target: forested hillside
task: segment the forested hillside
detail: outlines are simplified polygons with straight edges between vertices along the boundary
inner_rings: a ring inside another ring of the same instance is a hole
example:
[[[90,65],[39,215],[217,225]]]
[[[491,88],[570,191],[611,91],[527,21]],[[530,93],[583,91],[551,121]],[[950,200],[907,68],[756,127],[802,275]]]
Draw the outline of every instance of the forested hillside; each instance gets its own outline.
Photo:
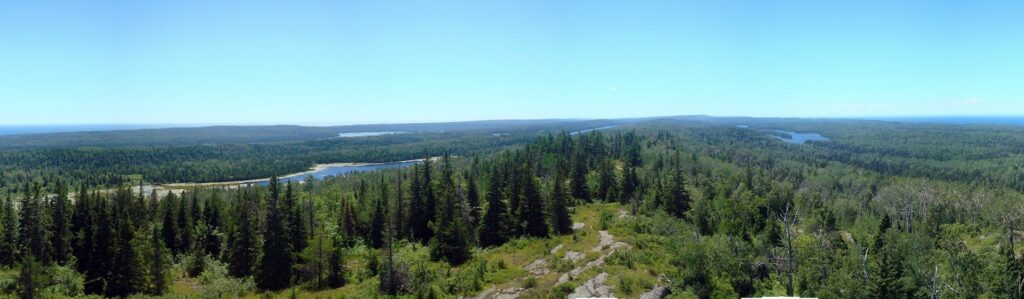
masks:
[[[279,296],[364,298],[385,295],[428,298],[517,296],[526,298],[614,296],[633,298],[646,294],[679,298],[722,298],[793,295],[828,298],[1024,298],[1024,260],[1019,246],[1024,213],[1019,152],[1023,147],[1019,128],[904,124],[882,122],[733,119],[699,120],[666,119],[637,122],[605,131],[509,135],[450,133],[380,136],[337,144],[330,140],[261,145],[194,146],[144,149],[116,148],[97,150],[99,157],[61,160],[61,151],[87,151],[91,149],[40,149],[3,152],[6,193],[0,208],[0,292],[14,296],[165,296],[174,298]],[[111,175],[141,174],[151,181],[205,181],[252,170],[247,176],[276,175],[314,163],[343,160],[385,161],[442,154],[444,158],[407,168],[357,174],[300,184],[194,189],[181,193],[142,194],[128,190],[129,183],[101,186],[88,178],[96,173]],[[831,140],[789,145],[777,139],[771,129],[821,133]]]

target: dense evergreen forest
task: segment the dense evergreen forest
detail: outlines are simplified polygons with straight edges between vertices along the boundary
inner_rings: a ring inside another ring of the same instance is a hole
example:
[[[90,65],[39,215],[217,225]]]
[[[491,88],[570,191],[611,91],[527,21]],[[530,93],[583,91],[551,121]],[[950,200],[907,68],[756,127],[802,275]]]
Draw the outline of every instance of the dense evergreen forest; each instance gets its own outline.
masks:
[[[931,125],[857,121],[735,120],[704,121],[661,119],[579,134],[559,133],[496,135],[489,133],[435,133],[261,144],[135,148],[41,148],[0,152],[4,193],[0,201],[0,293],[26,298],[78,296],[208,298],[259,296],[346,297],[406,296],[428,298],[518,296],[528,298],[609,295],[634,298],[646,293],[679,298],[725,298],[779,295],[832,298],[1024,298],[1024,263],[1020,243],[1024,207],[1021,128],[1007,127]],[[402,169],[392,169],[296,184],[273,181],[267,186],[191,189],[179,193],[136,193],[127,187],[138,182],[106,178],[136,174],[151,182],[200,181],[280,175],[316,163],[338,161],[390,161],[443,154],[443,158]],[[776,129],[821,133],[832,140],[787,145],[768,131]]]
[[[155,129],[123,131],[0,136],[0,190],[37,180],[50,190],[59,177],[77,184],[116,186],[141,179],[148,183],[212,182],[254,179],[302,171],[318,163],[349,162],[389,162],[420,158],[425,152],[436,155],[447,152],[457,155],[470,155],[528,142],[540,133],[583,130],[615,123],[611,121],[497,121],[404,125],[362,125],[338,127],[218,127]],[[357,138],[329,138],[338,134],[335,128],[345,132],[356,130],[391,130],[414,129],[438,131],[419,131],[402,134]]]

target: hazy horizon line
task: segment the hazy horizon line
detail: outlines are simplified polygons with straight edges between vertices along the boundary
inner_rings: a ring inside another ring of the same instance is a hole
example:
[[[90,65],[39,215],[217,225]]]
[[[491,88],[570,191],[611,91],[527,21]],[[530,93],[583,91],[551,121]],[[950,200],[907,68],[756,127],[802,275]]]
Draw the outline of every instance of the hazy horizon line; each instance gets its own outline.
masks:
[[[496,121],[530,121],[561,120],[570,121],[645,119],[681,117],[745,118],[782,119],[837,119],[870,120],[903,119],[954,118],[1024,118],[1024,114],[972,114],[902,115],[871,115],[849,116],[764,116],[730,115],[692,114],[682,115],[644,116],[577,118],[506,118],[455,120],[429,120],[346,122],[319,121],[309,122],[154,122],[150,123],[140,122],[52,123],[42,123],[8,124],[0,123],[0,127],[60,127],[83,126],[142,126],[156,128],[170,128],[175,126],[186,127],[240,126],[296,126],[319,127],[371,125],[421,124]]]

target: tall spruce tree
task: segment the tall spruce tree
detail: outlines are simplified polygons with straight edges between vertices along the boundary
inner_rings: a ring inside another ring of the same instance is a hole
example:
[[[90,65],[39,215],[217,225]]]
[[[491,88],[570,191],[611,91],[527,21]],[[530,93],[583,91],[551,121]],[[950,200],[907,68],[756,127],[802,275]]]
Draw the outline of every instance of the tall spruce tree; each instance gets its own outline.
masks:
[[[620,182],[618,201],[622,204],[630,204],[637,195],[640,182],[635,166],[627,165],[623,172],[622,180]]]
[[[14,266],[17,260],[17,233],[18,229],[12,201],[8,193],[0,204],[0,267],[9,266]]]
[[[543,201],[539,190],[537,179],[531,174],[529,164],[524,164],[519,175],[522,176],[522,190],[520,193],[521,206],[518,214],[521,225],[521,234],[526,236],[535,237],[549,237],[549,229]]]
[[[574,198],[587,202],[591,202],[591,197],[588,189],[586,175],[587,177],[587,170],[586,159],[582,153],[577,152],[573,158],[574,167],[572,172],[571,187],[572,191],[571,193]]]
[[[25,191],[21,203],[19,213],[19,252],[22,256],[31,255],[44,264],[50,261],[50,237],[49,232],[45,227],[45,223],[40,202],[42,193],[40,184],[36,183],[30,187],[26,182]]]
[[[461,210],[461,197],[456,193],[450,161],[450,157],[446,154],[442,160],[442,168],[438,192],[441,205],[434,223],[435,234],[430,243],[430,255],[435,260],[444,260],[453,265],[459,265],[469,260],[471,254],[469,250],[469,241],[466,235]]]
[[[133,243],[134,235],[134,227],[132,221],[132,193],[127,189],[120,189],[116,192],[113,216],[114,225],[116,229],[114,239],[113,255],[107,275],[104,295],[108,297],[124,297],[142,291],[144,287],[142,267]]]
[[[373,248],[381,248],[384,244],[384,234],[388,200],[388,188],[382,176],[379,186],[379,194],[374,204],[374,209],[369,231],[367,243]]]
[[[434,231],[431,229],[430,222],[436,218],[437,202],[431,177],[431,162],[429,157],[425,157],[422,167],[418,167],[418,171],[413,180],[412,199],[411,205],[410,226],[414,238],[422,243],[426,244],[433,236]]]
[[[145,256],[145,261],[148,265],[147,273],[147,293],[151,295],[161,295],[169,289],[168,268],[168,259],[167,257],[168,251],[163,243],[161,231],[158,226],[152,225],[149,229],[147,244],[148,250]]]
[[[72,252],[71,213],[71,205],[68,196],[67,188],[63,181],[58,179],[55,188],[56,197],[54,198],[51,210],[52,212],[52,229],[53,235],[51,239],[52,243],[52,257],[54,262],[63,265],[69,261],[69,256]]]
[[[472,175],[466,175],[467,181],[466,183],[467,187],[466,202],[468,207],[469,221],[468,226],[471,231],[475,232],[481,219],[480,195],[478,189],[475,177]]]
[[[72,216],[72,232],[74,237],[73,246],[73,253],[77,259],[76,269],[80,272],[85,273],[91,264],[93,240],[93,231],[94,227],[93,220],[93,206],[87,189],[84,185],[80,185],[74,205],[74,212]]]
[[[257,248],[257,233],[255,229],[255,222],[258,216],[259,195],[254,190],[248,189],[236,191],[236,197],[233,213],[234,217],[230,232],[228,236],[227,254],[229,273],[236,277],[243,277],[251,275],[258,255]]]
[[[178,233],[177,240],[177,244],[178,253],[183,254],[188,253],[192,248],[194,227],[193,228],[189,210],[189,200],[185,200],[184,195],[178,202],[178,209],[176,215],[176,228]],[[193,191],[193,197],[196,196]]]
[[[568,201],[568,195],[563,185],[563,179],[558,175],[556,175],[553,182],[553,189],[551,195],[551,222],[553,230],[556,234],[562,235],[572,233],[572,221],[569,214]]]
[[[670,199],[667,205],[668,211],[674,216],[681,218],[685,217],[685,213],[690,210],[691,202],[690,195],[686,189],[685,184],[679,151],[676,151],[672,158],[672,172],[669,184],[669,195]]]
[[[203,221],[208,228],[207,235],[203,238],[205,241],[204,247],[205,253],[215,257],[219,257],[221,253],[221,246],[223,226],[221,217],[223,205],[220,191],[214,190],[206,203],[203,212]]]
[[[291,248],[296,252],[301,252],[307,245],[307,231],[306,226],[303,221],[302,210],[301,205],[298,203],[292,181],[290,179],[285,186],[284,206],[282,207],[288,211],[287,215],[286,226],[289,238]]]
[[[168,190],[167,196],[165,196],[163,207],[162,228],[162,235],[165,246],[171,251],[172,255],[176,255],[181,252],[178,240],[178,226],[175,220],[175,206],[177,201],[177,196]]]
[[[610,159],[605,159],[600,163],[599,170],[599,181],[597,191],[595,197],[601,200],[609,201],[616,195],[611,192],[615,184],[615,174]]]
[[[508,209],[502,194],[502,178],[497,167],[492,167],[486,196],[487,200],[487,209],[483,219],[482,224],[479,230],[479,242],[481,247],[499,246],[508,241],[509,228]]]
[[[85,272],[85,292],[91,294],[104,294],[106,283],[112,262],[113,228],[112,217],[111,212],[108,206],[108,200],[94,195],[90,197],[96,201],[92,214],[94,218],[92,231],[91,250],[89,256],[89,264]]]
[[[270,182],[271,196],[267,199],[266,216],[266,222],[264,232],[264,240],[261,257],[256,275],[256,281],[259,288],[265,290],[279,290],[288,287],[291,282],[293,258],[291,252],[290,244],[285,225],[288,210],[283,207],[280,196],[278,178],[274,177]]]

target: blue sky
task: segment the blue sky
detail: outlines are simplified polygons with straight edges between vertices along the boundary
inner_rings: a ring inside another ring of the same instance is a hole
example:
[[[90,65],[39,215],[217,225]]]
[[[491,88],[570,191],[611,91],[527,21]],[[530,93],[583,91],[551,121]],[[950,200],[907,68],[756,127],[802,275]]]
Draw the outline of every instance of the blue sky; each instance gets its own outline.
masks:
[[[0,124],[165,123],[259,123],[326,124],[527,118],[598,118],[700,114],[719,115],[820,117],[938,115],[1024,115],[1024,1],[374,1],[274,1],[6,1],[0,7]]]

